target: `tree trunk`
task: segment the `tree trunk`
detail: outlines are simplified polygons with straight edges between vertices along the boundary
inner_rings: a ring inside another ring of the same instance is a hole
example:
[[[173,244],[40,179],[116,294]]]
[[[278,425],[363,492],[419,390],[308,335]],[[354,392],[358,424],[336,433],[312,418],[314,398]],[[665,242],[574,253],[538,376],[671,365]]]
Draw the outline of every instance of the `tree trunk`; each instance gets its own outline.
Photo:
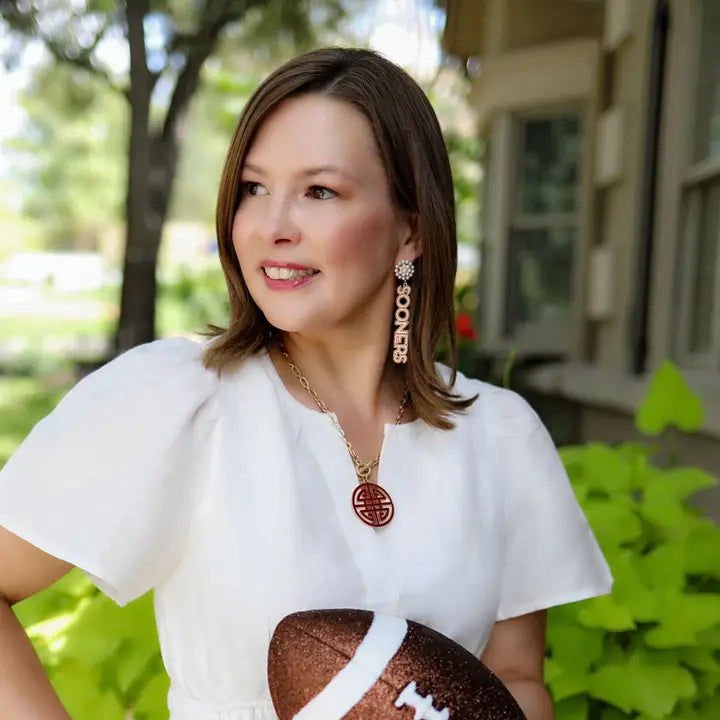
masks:
[[[151,142],[149,113],[153,79],[147,68],[143,22],[149,10],[148,0],[127,1],[126,8],[130,54],[130,82],[129,95],[131,122],[128,155],[128,168],[126,198],[126,241],[119,320],[115,340],[116,355],[138,344],[152,340],[155,336],[154,310],[156,290],[155,269],[161,228],[153,228],[150,223],[147,202],[149,193]]]
[[[149,0],[125,0],[130,52],[130,88],[131,122],[126,203],[127,229],[120,312],[114,347],[116,355],[155,338],[156,268],[163,227],[167,216],[178,160],[182,132],[190,100],[197,89],[201,70],[206,59],[213,51],[223,27],[232,20],[238,20],[250,6],[262,4],[263,0],[249,0],[235,5],[229,0],[214,0],[206,5],[205,24],[198,29],[187,49],[184,67],[177,80],[162,128],[151,132],[149,115],[151,94],[157,77],[147,69],[143,20],[149,12]]]

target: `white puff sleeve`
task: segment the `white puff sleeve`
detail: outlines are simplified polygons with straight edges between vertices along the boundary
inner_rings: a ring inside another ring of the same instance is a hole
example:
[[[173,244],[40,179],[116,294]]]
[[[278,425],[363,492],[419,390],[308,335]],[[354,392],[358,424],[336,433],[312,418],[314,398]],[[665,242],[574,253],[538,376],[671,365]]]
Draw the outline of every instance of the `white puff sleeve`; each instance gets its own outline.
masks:
[[[133,348],[80,381],[47,417],[38,423],[0,472],[0,525],[39,548],[84,570],[101,589],[121,606],[143,594],[170,575],[182,552],[194,499],[200,491],[214,417],[217,375],[202,366],[203,346],[186,339],[166,339]]]
[[[548,432],[535,412],[524,399],[512,391],[496,389],[489,404],[492,408],[491,430],[495,438],[504,499],[505,529],[505,552],[501,593],[497,621],[554,606],[608,593],[613,585],[610,571],[574,494],[563,464]]]

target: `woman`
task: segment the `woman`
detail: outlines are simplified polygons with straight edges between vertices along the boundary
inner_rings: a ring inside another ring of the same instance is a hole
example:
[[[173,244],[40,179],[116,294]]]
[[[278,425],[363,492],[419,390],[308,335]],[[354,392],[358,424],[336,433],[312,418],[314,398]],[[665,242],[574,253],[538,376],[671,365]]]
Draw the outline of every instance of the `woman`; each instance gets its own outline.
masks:
[[[449,163],[436,117],[421,90],[404,72],[375,53],[350,48],[313,51],[284,65],[266,80],[247,105],[231,143],[219,193],[216,230],[231,303],[231,325],[203,346],[186,340],[163,340],[134,349],[83,380],[30,435],[0,475],[0,698],[0,718],[66,718],[8,605],[40,590],[77,565],[121,605],[153,588],[163,657],[172,681],[169,703],[173,720],[274,719],[264,674],[268,641],[277,622],[288,613],[308,608],[353,607],[382,611],[427,623],[473,651],[502,678],[531,720],[552,718],[551,702],[542,682],[546,607],[608,592],[612,578],[578,507],[553,444],[536,415],[519,396],[434,364],[435,349],[444,331],[453,338],[453,286],[456,264],[453,190]]]

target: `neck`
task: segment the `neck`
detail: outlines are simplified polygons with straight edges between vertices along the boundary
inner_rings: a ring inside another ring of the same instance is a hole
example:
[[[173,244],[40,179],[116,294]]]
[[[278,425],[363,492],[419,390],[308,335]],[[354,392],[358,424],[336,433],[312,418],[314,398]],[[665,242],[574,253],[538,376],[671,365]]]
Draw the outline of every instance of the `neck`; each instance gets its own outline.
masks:
[[[385,337],[376,336],[376,341],[372,341],[368,335],[357,333],[342,338],[318,339],[295,333],[283,333],[282,341],[290,356],[310,385],[331,411],[342,417],[350,414],[360,418],[382,422],[394,422],[404,390],[404,382],[401,370],[388,360],[388,344],[390,340],[389,328]],[[302,402],[315,407],[313,401],[294,376],[281,371],[281,375],[292,394]],[[289,370],[285,359],[276,348],[270,350],[275,356],[277,369],[284,365]]]

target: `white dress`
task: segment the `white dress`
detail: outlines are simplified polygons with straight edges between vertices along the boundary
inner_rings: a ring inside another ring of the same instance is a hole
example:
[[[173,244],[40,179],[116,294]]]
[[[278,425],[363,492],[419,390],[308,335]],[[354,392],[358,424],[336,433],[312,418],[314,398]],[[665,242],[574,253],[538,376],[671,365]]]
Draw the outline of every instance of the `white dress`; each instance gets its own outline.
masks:
[[[610,572],[580,510],[549,435],[529,405],[515,393],[458,375],[455,390],[480,396],[451,432],[433,429],[420,420],[386,427],[378,480],[391,494],[397,511],[390,525],[374,530],[356,518],[350,500],[357,479],[348,454],[328,417],[299,403],[285,388],[265,352],[219,378],[201,365],[202,346],[186,339],[160,340],[131,350],[81,381],[48,417],[39,423],[0,473],[0,524],[36,546],[83,569],[104,592],[123,605],[153,588],[162,654],[172,683],[168,699],[172,720],[276,720],[266,682],[266,652],[275,625],[286,614],[303,609],[345,607],[371,609],[415,620],[437,629],[479,656],[495,621],[610,591]]]

